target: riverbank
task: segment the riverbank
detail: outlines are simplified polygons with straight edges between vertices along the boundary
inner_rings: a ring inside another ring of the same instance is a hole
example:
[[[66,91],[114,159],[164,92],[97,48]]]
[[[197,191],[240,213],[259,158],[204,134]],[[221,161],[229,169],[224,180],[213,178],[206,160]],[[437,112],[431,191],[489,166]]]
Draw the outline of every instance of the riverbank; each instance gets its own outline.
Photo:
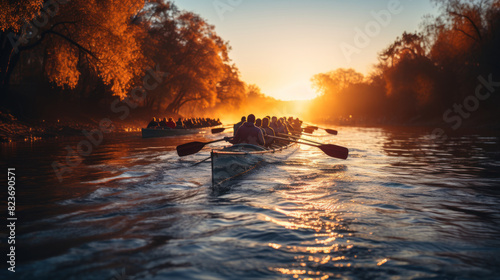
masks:
[[[83,130],[91,131],[99,127],[100,119],[81,117],[77,119],[73,118],[38,120],[20,120],[11,114],[0,112],[0,143],[11,142],[25,142],[64,137],[78,136],[82,135]],[[113,132],[120,132],[139,131],[141,127],[145,125],[145,121],[141,120],[126,123],[113,121],[114,128]]]
[[[361,118],[339,118],[335,119],[329,118],[324,118],[313,120],[310,122],[327,126],[354,127],[412,127],[435,128],[439,128],[451,133],[459,133],[463,130],[475,130],[473,129],[481,130],[500,131],[500,124],[495,117],[486,117],[478,118],[460,119],[459,123],[455,118],[452,122],[447,122],[440,118],[425,118],[419,115],[418,117],[405,121],[392,118],[381,118],[377,119]]]

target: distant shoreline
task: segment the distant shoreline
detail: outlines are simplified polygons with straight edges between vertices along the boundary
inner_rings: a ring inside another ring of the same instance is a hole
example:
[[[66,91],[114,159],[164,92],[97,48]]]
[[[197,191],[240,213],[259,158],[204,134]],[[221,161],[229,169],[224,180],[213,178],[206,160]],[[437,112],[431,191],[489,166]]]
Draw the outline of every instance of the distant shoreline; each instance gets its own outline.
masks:
[[[90,131],[99,128],[99,119],[67,120],[62,119],[58,120],[33,120],[21,121],[9,114],[0,114],[0,143],[19,142],[28,142],[61,138],[68,137],[74,137],[83,136],[83,130]],[[137,130],[141,125],[142,121],[138,121],[135,123],[128,124],[113,121],[114,128],[113,132],[125,132]]]
[[[0,143],[41,141],[69,137],[83,137],[83,130],[91,131],[99,127],[99,122],[96,120],[74,121],[21,121],[14,118],[10,119],[3,114],[0,123]],[[341,124],[337,122],[317,121],[312,123],[340,130],[343,127],[387,128],[390,129],[408,129],[415,128],[428,129],[430,135],[435,128],[441,128],[451,135],[469,134],[473,131],[486,132],[493,132],[500,133],[500,123],[494,124],[476,121],[465,122],[458,130],[452,130],[446,123],[437,121],[425,121],[407,123],[385,122],[359,122],[345,123]],[[112,133],[139,132],[141,127],[147,124],[141,125],[142,121],[135,123],[112,123],[115,127]]]

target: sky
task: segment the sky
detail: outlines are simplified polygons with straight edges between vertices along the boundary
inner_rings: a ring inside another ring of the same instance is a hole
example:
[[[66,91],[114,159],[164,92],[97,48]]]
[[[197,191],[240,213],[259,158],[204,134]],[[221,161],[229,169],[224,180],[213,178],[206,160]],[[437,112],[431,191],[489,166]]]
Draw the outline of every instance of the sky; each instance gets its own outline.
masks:
[[[373,65],[377,63],[377,54],[388,46],[405,31],[412,32],[417,31],[424,15],[437,13],[435,7],[427,0],[286,0],[174,0],[179,9],[195,12],[215,26],[216,33],[231,45],[230,57],[240,71],[242,80],[249,84],[255,84],[260,87],[263,93],[281,100],[293,100],[312,99],[317,95],[311,87],[311,79],[315,74],[327,72],[340,68],[352,68],[366,76],[370,73]]]

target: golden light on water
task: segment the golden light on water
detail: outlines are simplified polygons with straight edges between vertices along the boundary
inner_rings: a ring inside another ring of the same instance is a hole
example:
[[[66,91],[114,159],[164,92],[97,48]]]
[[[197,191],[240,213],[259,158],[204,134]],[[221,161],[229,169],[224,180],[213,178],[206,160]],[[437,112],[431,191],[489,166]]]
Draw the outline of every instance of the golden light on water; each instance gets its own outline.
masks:
[[[307,278],[302,278],[300,279],[309,280],[325,280],[330,278],[330,275],[324,275],[320,277],[307,277],[308,276],[319,276],[322,274],[321,272],[309,271],[297,269],[277,268],[270,268],[270,269],[281,273],[285,275],[293,275],[292,277],[296,279],[297,279],[303,275],[308,275],[305,277]],[[340,275],[332,275],[332,277],[340,277]]]
[[[388,259],[386,258],[382,260],[377,263],[377,266],[380,266],[388,262]]]
[[[266,244],[275,250],[293,254],[295,262],[289,267],[276,267],[268,269],[281,273],[286,277],[297,279],[325,279],[341,277],[341,275],[337,275],[327,272],[317,272],[315,268],[319,266],[329,266],[337,268],[351,267],[354,256],[349,256],[345,253],[354,247],[349,239],[353,234],[349,232],[341,215],[344,205],[337,200],[328,199],[329,194],[318,191],[318,185],[304,185],[277,191],[283,198],[289,201],[293,201],[295,205],[287,207],[275,207],[271,209],[278,215],[274,216],[261,214],[258,218],[289,230],[295,231],[311,236],[297,245],[291,245],[275,243]]]

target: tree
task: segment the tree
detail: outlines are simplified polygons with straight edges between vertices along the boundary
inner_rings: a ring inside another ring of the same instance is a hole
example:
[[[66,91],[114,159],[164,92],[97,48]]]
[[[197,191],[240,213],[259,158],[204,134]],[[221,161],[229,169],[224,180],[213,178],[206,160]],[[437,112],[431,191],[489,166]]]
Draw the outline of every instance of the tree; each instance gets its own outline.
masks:
[[[321,94],[313,103],[310,110],[317,116],[335,117],[344,114],[346,110],[345,105],[345,101],[354,98],[346,89],[353,85],[355,85],[363,82],[364,76],[353,69],[348,69],[341,68],[326,73],[322,73],[314,75],[311,80],[313,88],[319,93]]]
[[[415,59],[426,56],[423,37],[422,34],[403,32],[402,37],[398,37],[395,42],[379,54],[379,60],[380,60],[390,67],[392,67],[400,61],[406,58]]]
[[[319,93],[324,94],[334,94],[339,92],[344,89],[350,85],[362,82],[364,78],[363,75],[357,72],[353,68],[348,69],[340,68],[336,70],[326,73],[322,73],[314,75],[311,80],[313,86]]]
[[[74,0],[72,1],[43,1],[44,7],[41,7],[42,1],[25,1],[21,2],[8,1],[6,10],[2,9],[0,20],[2,47],[2,52],[0,64],[2,85],[7,87],[13,70],[16,66],[21,53],[37,48],[43,48],[45,55],[40,60],[45,76],[57,86],[73,89],[78,85],[82,71],[94,72],[105,84],[110,86],[114,94],[124,97],[131,86],[134,79],[142,73],[147,62],[143,55],[139,39],[142,35],[141,29],[131,21],[134,17],[144,6],[144,0],[118,0],[100,1]],[[10,44],[5,44],[10,37],[16,41]],[[21,15],[16,15],[16,11],[22,11]]]
[[[209,24],[196,14],[189,12],[179,12],[171,2],[156,1],[149,3],[141,16],[141,21],[147,23],[148,34],[155,46],[148,52],[154,60],[165,66],[169,75],[166,81],[150,96],[149,105],[157,109],[161,107],[168,113],[178,114],[180,109],[187,104],[194,104],[200,108],[208,108],[214,106],[224,99],[230,98],[230,89],[234,88],[240,93],[235,93],[235,96],[241,95],[241,81],[239,81],[238,72],[235,66],[231,66],[228,54],[229,48],[228,43],[223,40],[216,34],[214,26]]]

